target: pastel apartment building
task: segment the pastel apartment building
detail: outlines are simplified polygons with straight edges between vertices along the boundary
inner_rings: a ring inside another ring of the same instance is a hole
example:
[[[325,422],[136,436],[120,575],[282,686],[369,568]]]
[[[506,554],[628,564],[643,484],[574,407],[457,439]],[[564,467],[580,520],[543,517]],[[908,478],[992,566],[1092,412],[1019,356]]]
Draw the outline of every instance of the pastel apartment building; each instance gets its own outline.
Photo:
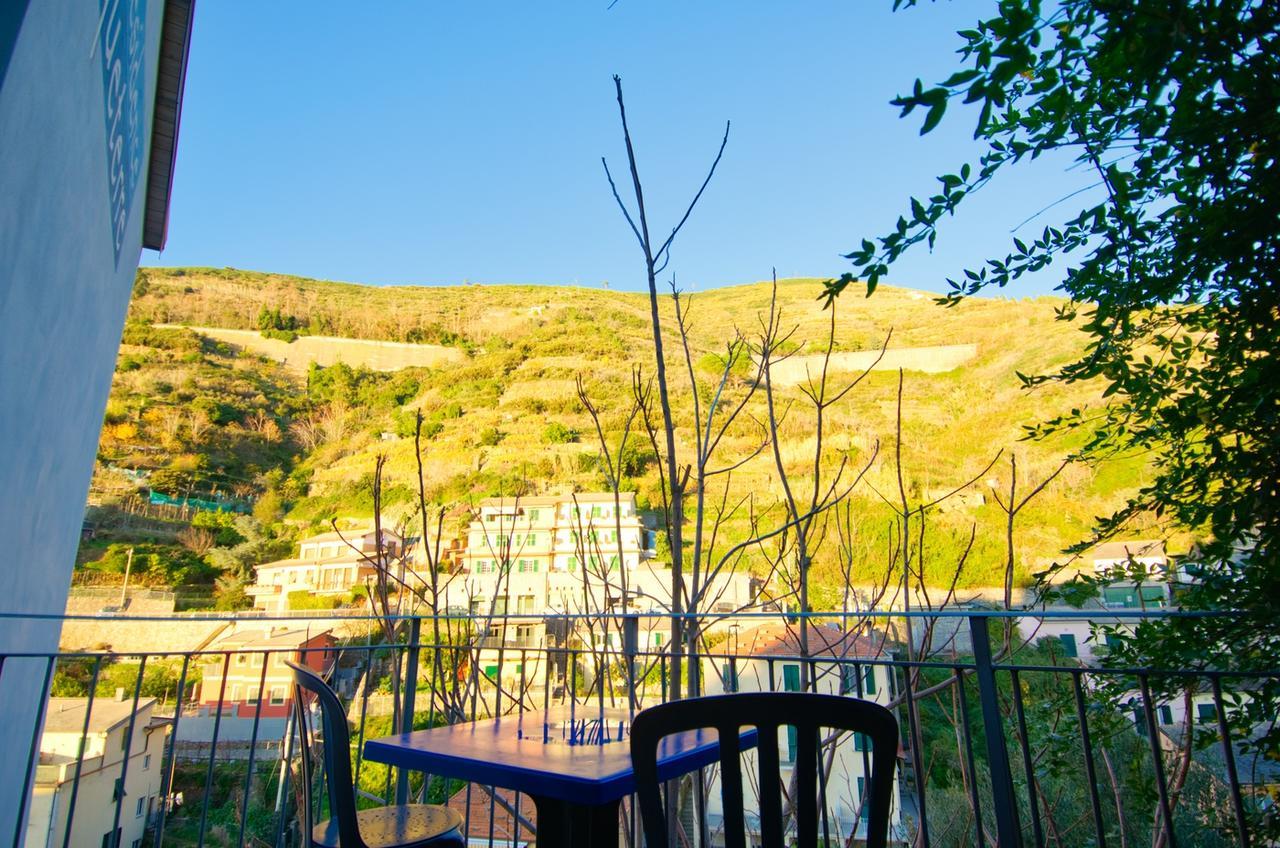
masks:
[[[546,672],[532,653],[522,659],[520,648],[573,647],[593,651],[622,649],[623,635],[615,619],[610,627],[579,620],[572,626],[549,631],[547,616],[661,612],[671,609],[671,567],[655,559],[654,534],[643,522],[633,493],[581,493],[517,498],[492,498],[481,501],[469,526],[461,570],[448,583],[441,606],[452,614],[469,614],[488,621],[481,668],[488,677],[536,679]],[[738,611],[753,603],[749,576],[726,573],[719,575],[706,593],[708,611]],[[640,617],[637,649],[642,652],[661,650],[670,639],[669,622],[658,617]]]
[[[305,592],[311,595],[337,598],[348,597],[353,587],[362,586],[375,578],[378,549],[377,534],[372,527],[367,529],[324,533],[301,540],[297,557],[266,563],[257,567],[255,584],[246,587],[246,592],[253,600],[255,608],[274,613],[289,610],[289,593]],[[385,552],[399,579],[404,579],[404,540],[396,533],[383,528],[382,535]]]
[[[729,629],[726,640],[714,646],[702,661],[703,692],[708,695],[738,692],[802,691],[801,650],[798,625],[772,622],[750,629]],[[809,668],[815,682],[809,691],[857,697],[887,705],[894,696],[895,686],[890,667],[859,662],[889,659],[878,636],[846,631],[833,624],[815,623],[808,628]],[[863,799],[868,788],[867,776],[870,770],[870,749],[859,735],[846,736],[836,745],[830,763],[830,786],[839,788],[827,800],[832,837],[842,844],[852,844],[866,837],[866,815]],[[779,729],[779,751],[784,786],[789,782],[798,743],[794,728]],[[890,818],[890,843],[894,845],[903,829],[900,787],[894,776]],[[710,787],[707,814],[713,833],[723,816],[718,779]],[[756,773],[755,753],[745,752],[744,773]],[[747,795],[748,813],[754,799]]]
[[[213,643],[202,658],[201,669],[202,679],[198,701],[200,710],[210,714],[221,708],[224,723],[228,718],[278,720],[286,719],[290,710],[292,677],[286,661],[305,665],[326,676],[336,659],[335,640],[330,632],[298,627],[277,627],[237,630]]]
[[[153,818],[163,802],[161,777],[163,755],[169,722],[154,717],[155,698],[141,699],[135,707],[132,699],[118,694],[116,698],[96,697],[90,706],[89,698],[50,698],[40,743],[35,778],[22,844],[27,848],[60,848],[64,846],[119,846],[123,848],[140,848]],[[74,792],[74,816],[67,820]]]

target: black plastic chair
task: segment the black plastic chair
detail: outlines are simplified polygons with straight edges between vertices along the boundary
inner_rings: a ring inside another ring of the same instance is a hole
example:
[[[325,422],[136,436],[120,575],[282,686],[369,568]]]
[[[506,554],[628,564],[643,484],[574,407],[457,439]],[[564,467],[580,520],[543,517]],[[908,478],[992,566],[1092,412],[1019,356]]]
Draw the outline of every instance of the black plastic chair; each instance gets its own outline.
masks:
[[[463,848],[465,841],[461,833],[463,820],[457,811],[444,806],[413,804],[358,810],[350,759],[350,738],[345,713],[337,697],[325,682],[309,668],[288,661],[293,675],[293,706],[301,746],[300,767],[300,788],[305,799],[299,804],[304,834],[310,834],[309,845],[315,848]],[[315,739],[303,693],[311,693],[320,707],[320,722],[323,735],[321,747],[331,818],[318,823],[314,821],[312,752]]]
[[[715,728],[720,741],[720,778],[726,848],[747,848],[740,735],[744,728],[756,728],[760,795],[760,832],[764,848],[782,848],[784,844],[779,728],[796,727],[795,787],[794,808],[798,848],[809,848],[819,843],[818,755],[822,728],[861,733],[871,746],[869,791],[862,800],[867,818],[866,845],[870,848],[884,848],[887,842],[894,771],[898,752],[898,723],[890,711],[874,702],[833,695],[788,692],[735,694],[688,699],[656,706],[638,713],[633,722],[630,739],[634,772],[647,848],[668,848],[667,825],[657,770],[657,747],[664,736],[697,729]]]

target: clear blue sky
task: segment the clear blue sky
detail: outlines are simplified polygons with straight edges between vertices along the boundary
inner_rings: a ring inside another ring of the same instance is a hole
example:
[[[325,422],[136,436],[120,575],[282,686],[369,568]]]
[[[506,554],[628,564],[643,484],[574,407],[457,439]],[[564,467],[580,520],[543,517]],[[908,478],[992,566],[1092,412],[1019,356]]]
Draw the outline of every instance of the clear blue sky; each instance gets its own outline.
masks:
[[[626,167],[610,76],[621,74],[655,229],[665,233],[701,179],[729,118],[734,125],[715,180],[677,243],[671,269],[682,287],[696,289],[766,279],[774,265],[781,276],[830,276],[850,269],[839,254],[891,226],[911,194],[933,193],[936,177],[974,155],[972,111],[956,111],[930,136],[918,136],[919,116],[899,120],[889,100],[919,77],[935,82],[955,69],[956,32],[992,10],[992,0],[956,0],[892,14],[890,0],[850,0],[807,4],[654,0],[524,3],[376,3],[359,13],[349,4],[220,0],[198,4],[185,98],[168,248],[143,257],[144,264],[228,266],[378,284],[562,283],[632,289],[643,287],[642,264],[631,234],[614,206],[599,160],[605,154],[618,174]],[[888,282],[941,291],[944,277],[1007,247],[1011,228],[1051,200],[1083,185],[1083,175],[1050,166],[1024,170],[1022,180],[995,188],[944,231],[935,251],[906,258]],[[1051,272],[1009,294],[1044,293],[1057,283],[1059,272]]]

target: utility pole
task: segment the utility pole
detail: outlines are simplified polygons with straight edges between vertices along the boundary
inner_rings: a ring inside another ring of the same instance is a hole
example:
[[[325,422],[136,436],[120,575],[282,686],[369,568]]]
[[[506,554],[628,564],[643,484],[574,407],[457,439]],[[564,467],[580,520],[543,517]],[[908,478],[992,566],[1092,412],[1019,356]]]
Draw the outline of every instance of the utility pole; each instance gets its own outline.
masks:
[[[129,547],[127,554],[127,558],[126,569],[119,607],[124,610],[127,598],[127,587],[131,569],[131,565],[134,552],[134,547]]]

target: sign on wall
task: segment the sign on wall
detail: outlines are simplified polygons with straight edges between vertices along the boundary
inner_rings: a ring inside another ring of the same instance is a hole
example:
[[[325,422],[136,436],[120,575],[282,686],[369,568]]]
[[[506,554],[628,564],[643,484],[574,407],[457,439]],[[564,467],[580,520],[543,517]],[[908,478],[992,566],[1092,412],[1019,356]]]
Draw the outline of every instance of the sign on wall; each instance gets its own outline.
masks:
[[[115,261],[118,265],[136,189],[144,167],[145,138],[144,133],[145,101],[144,97],[145,23],[145,0],[100,0],[101,19],[97,46],[102,62],[109,206]]]

